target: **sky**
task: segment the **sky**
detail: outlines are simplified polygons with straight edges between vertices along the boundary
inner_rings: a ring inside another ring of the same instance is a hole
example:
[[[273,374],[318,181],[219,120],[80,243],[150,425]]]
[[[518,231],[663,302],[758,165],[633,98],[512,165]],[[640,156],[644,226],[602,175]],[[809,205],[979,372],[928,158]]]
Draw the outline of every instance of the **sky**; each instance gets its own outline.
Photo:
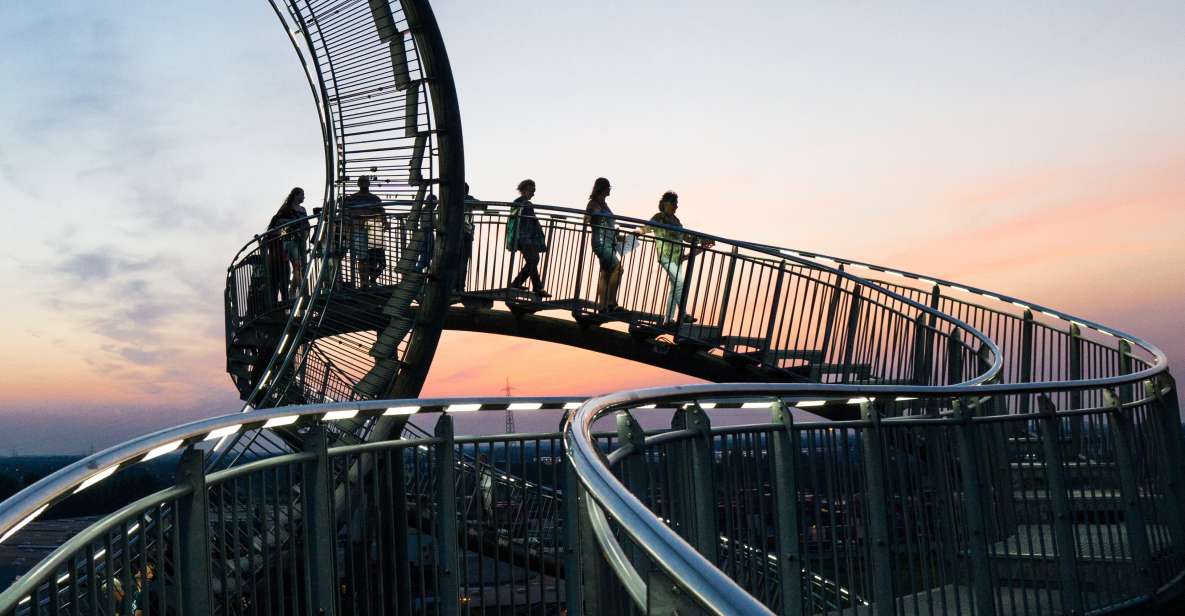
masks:
[[[663,190],[679,190],[684,224],[721,235],[891,265],[1014,295],[1128,331],[1166,349],[1172,366],[1185,361],[1185,2],[1006,4],[961,7],[916,3],[737,1],[724,10],[719,2],[491,2],[439,0],[434,5],[453,66],[462,111],[468,179],[477,197],[508,201],[524,176],[538,181],[536,202],[581,207],[595,176],[612,179],[614,212],[648,218]],[[83,452],[178,422],[235,411],[236,394],[224,370],[222,280],[235,251],[262,229],[291,186],[304,186],[315,203],[324,182],[316,112],[297,58],[266,1],[181,3],[105,1],[15,3],[0,24],[0,194],[5,239],[0,245],[0,426],[0,453]],[[477,334],[445,333],[425,395],[499,395],[508,377],[516,395],[582,394],[693,381],[687,377],[555,345]]]

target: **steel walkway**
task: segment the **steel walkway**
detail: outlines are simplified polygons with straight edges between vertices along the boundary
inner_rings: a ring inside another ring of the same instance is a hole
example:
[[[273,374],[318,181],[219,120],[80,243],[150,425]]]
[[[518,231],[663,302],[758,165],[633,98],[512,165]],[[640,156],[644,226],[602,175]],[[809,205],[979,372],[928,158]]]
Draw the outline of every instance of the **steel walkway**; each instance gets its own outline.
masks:
[[[622,283],[613,311],[597,306],[598,263],[583,210],[535,205],[548,249],[538,266],[549,297],[510,287],[524,256],[506,249],[513,204],[465,199],[463,142],[455,89],[440,32],[426,0],[272,0],[306,72],[323,130],[327,195],[302,236],[299,223],[258,235],[233,258],[225,281],[227,371],[246,403],[238,412],[142,436],[73,464],[0,504],[0,542],[19,541],[21,529],[73,495],[142,462],[182,452],[176,486],[127,504],[68,541],[0,595],[0,614],[124,614],[119,594],[136,588],[151,563],[156,574],[142,598],[147,614],[599,614],[603,613],[824,614],[1080,614],[1148,606],[1176,594],[1185,575],[1185,462],[1176,387],[1160,349],[1129,334],[1020,299],[892,268],[681,229],[679,287],[660,264],[654,224],[620,216]],[[496,333],[561,343],[694,375],[717,384],[614,393],[600,398],[418,399],[443,329]],[[553,414],[562,429],[538,434],[456,435],[454,416],[508,412]],[[359,207],[351,193],[359,176],[368,175],[382,211]],[[766,423],[728,425],[736,409],[768,412]],[[290,264],[284,242],[302,245],[306,260]],[[643,431],[641,416],[656,416],[670,427]]]

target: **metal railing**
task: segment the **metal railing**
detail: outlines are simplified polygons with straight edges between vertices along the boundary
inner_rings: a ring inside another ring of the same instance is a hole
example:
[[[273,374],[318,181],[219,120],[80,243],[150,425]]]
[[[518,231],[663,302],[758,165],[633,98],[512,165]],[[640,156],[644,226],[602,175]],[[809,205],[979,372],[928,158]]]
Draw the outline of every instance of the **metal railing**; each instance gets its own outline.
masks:
[[[652,613],[686,610],[720,614],[763,613],[1079,613],[1117,609],[1153,601],[1175,589],[1185,575],[1185,521],[1181,517],[1181,428],[1174,383],[1164,377],[1131,383],[1148,388],[1132,398],[1123,389],[1080,382],[1070,388],[1098,393],[1106,404],[1058,411],[1047,394],[1039,397],[1039,411],[1017,414],[1002,404],[1018,386],[910,388],[878,386],[786,385],[703,385],[625,392],[588,401],[572,418],[564,433],[580,486],[582,524],[600,550],[581,562],[581,574],[598,585],[583,596],[587,613],[629,610]],[[749,408],[770,408],[772,423],[712,428],[707,410],[730,398]],[[670,432],[644,435],[633,416],[655,407],[676,409]],[[834,422],[802,419],[825,401],[859,407],[860,419]],[[595,421],[615,414],[621,440],[606,454],[593,437]],[[817,577],[834,583],[833,602],[822,602],[809,585]],[[1072,426],[1083,419],[1087,428],[1081,445],[1071,438]],[[748,566],[753,561],[772,564],[773,572]]]
[[[6,542],[47,509],[133,465],[183,450],[176,486],[128,505],[77,534],[0,595],[0,614],[110,614],[137,587],[150,613],[351,613],[453,613],[499,609],[534,613],[699,610],[715,613],[888,613],[893,612],[1054,613],[1104,610],[1150,601],[1168,592],[1185,570],[1185,497],[1179,479],[1183,451],[1173,382],[1162,375],[1132,398],[1120,387],[1102,387],[1103,407],[1056,410],[1045,395],[1034,413],[1015,413],[1002,404],[1019,385],[929,387],[819,384],[689,386],[621,393],[582,403],[578,398],[403,400],[303,406],[229,415],[147,435],[74,464],[0,504],[0,534]],[[453,415],[506,410],[574,412],[562,433],[457,437],[451,431]],[[201,448],[236,433],[283,430],[299,435],[301,446],[212,473],[203,473]],[[438,418],[432,434],[330,447],[326,432],[335,424],[382,417],[433,417]],[[711,426],[733,410],[769,409],[769,424]],[[806,416],[837,407],[858,408],[858,419],[825,422]],[[670,413],[671,429],[642,431],[635,415]],[[1080,445],[1072,441],[1070,426],[1081,417],[1087,428]],[[596,421],[613,414],[617,430],[601,433]]]

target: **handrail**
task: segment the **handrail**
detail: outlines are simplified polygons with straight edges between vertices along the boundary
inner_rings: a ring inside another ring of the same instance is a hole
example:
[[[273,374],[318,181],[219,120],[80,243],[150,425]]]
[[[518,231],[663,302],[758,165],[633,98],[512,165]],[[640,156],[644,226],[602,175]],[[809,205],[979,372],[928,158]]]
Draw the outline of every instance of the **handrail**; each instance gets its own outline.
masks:
[[[711,399],[744,396],[775,400],[799,396],[864,396],[850,399],[849,403],[869,403],[883,396],[907,396],[911,399],[970,396],[983,396],[988,393],[1015,393],[1033,390],[1030,384],[975,386],[915,387],[794,384],[709,384],[705,385],[681,385],[619,392],[590,399],[571,415],[563,428],[568,457],[584,490],[658,566],[675,579],[683,590],[695,596],[699,604],[717,614],[769,613],[766,608],[695,549],[626,488],[613,474],[610,468],[611,460],[596,447],[592,427],[596,421],[615,409],[661,406],[665,402]],[[609,559],[638,606],[645,609],[646,583],[627,561]],[[592,524],[597,541],[612,555],[622,551],[618,542],[605,524]],[[950,417],[939,419],[907,415],[892,419],[892,425],[958,423],[965,419]],[[1080,383],[1045,383],[1039,389],[1048,392],[1079,388]],[[1074,416],[1075,412],[1055,411],[1056,416]],[[1126,403],[1120,409],[1134,406]]]
[[[195,421],[143,435],[81,459],[30,485],[0,504],[0,544],[5,541],[51,506],[102,481],[116,472],[130,466],[210,441],[216,442],[236,434],[259,428],[297,427],[311,421],[332,421],[381,416],[408,416],[420,413],[465,413],[483,411],[505,411],[508,406],[525,399],[498,397],[466,397],[461,398],[401,399],[307,405],[258,409],[246,414],[237,412]],[[571,410],[586,397],[538,397],[528,399],[539,406],[530,410]],[[269,425],[269,420],[280,420]]]

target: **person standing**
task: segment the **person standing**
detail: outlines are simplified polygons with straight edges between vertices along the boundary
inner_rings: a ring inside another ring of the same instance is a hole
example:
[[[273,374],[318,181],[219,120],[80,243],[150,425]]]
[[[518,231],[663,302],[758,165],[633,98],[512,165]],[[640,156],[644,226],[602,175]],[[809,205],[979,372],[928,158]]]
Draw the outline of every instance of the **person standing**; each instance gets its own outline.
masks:
[[[306,197],[301,187],[294,187],[284,201],[269,223],[268,229],[275,232],[268,244],[269,251],[268,260],[271,279],[279,292],[282,302],[287,303],[298,291],[303,277],[307,238],[310,226],[307,220],[307,213],[301,205]],[[289,271],[291,271],[291,281],[289,281]]]
[[[469,185],[465,183],[463,230],[463,236],[460,265],[454,287],[454,291],[459,294],[464,292],[467,274],[473,251],[473,242],[475,238],[474,210],[484,210],[485,206],[477,199],[471,195]]]
[[[616,250],[618,236],[612,212],[606,202],[611,190],[610,182],[606,178],[600,177],[595,180],[586,209],[585,223],[591,226],[591,245],[600,265],[596,297],[596,303],[599,310],[607,312],[621,310],[616,301],[622,273],[622,266]]]
[[[540,298],[550,297],[549,293],[545,291],[538,269],[541,254],[547,251],[545,236],[530,200],[535,195],[536,187],[534,180],[526,179],[519,183],[517,189],[520,195],[513,203],[509,220],[507,224],[506,249],[521,252],[524,262],[523,267],[510,283],[510,288],[525,289],[524,283],[529,279],[535,294]]]
[[[353,282],[359,286],[369,286],[375,282],[382,269],[384,257],[381,248],[371,249],[368,227],[381,224],[383,229],[390,229],[379,197],[370,192],[370,177],[362,174],[357,181],[358,191],[344,198],[345,211],[344,228],[349,232]]]
[[[675,213],[678,207],[678,195],[673,191],[666,191],[659,200],[659,212],[650,219],[651,224],[644,228],[642,232],[651,232],[656,238],[656,253],[658,262],[669,279],[669,295],[664,317],[664,325],[675,325],[675,314],[682,300],[685,280],[682,263],[690,256],[691,252],[699,248],[709,248],[715,244],[712,240],[697,241],[693,235],[680,231],[683,227]],[[685,314],[682,319],[685,322],[694,322],[695,318]],[[684,247],[689,247],[691,251],[685,251]]]

